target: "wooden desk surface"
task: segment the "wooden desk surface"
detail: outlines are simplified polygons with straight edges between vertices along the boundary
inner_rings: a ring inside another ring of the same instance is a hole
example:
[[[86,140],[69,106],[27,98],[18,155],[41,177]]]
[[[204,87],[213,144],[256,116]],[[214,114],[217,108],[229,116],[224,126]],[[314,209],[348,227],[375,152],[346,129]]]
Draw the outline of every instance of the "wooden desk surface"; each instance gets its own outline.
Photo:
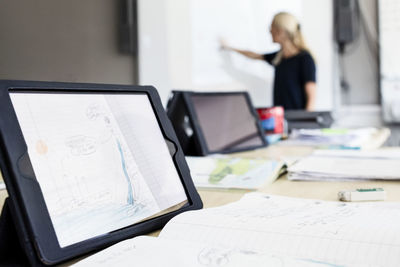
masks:
[[[273,183],[265,186],[257,191],[273,194],[277,194],[286,196],[306,198],[312,198],[326,200],[337,200],[337,193],[341,190],[348,190],[362,188],[383,187],[387,193],[387,201],[400,201],[400,181],[365,181],[343,182],[330,182],[308,181],[289,181],[285,174]],[[293,147],[274,145],[267,148],[248,152],[237,153],[238,156],[254,157],[273,158],[278,159],[284,157],[298,157],[310,154],[314,149],[310,147]],[[232,202],[240,199],[246,193],[250,190],[211,190],[200,189],[199,193],[203,201],[205,208],[218,206]],[[3,205],[4,200],[7,196],[6,190],[0,190],[0,209]],[[400,148],[389,148],[399,150]]]

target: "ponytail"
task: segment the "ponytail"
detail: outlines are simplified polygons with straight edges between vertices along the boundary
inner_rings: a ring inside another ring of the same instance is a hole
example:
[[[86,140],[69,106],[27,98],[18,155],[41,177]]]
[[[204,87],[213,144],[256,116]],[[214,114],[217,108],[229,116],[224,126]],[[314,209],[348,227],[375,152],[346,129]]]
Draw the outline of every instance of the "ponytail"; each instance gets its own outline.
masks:
[[[285,12],[280,12],[274,16],[273,25],[286,31],[291,41],[298,50],[308,52],[313,58],[315,61],[313,54],[308,47],[306,43],[303,35],[301,29],[301,27],[298,21],[294,16],[289,13]],[[274,65],[278,65],[281,61],[283,56],[280,50],[272,62]]]
[[[297,29],[294,34],[293,37],[292,41],[295,46],[300,50],[306,51],[310,52],[310,51],[305,41],[303,34],[302,35],[300,24],[298,24]]]

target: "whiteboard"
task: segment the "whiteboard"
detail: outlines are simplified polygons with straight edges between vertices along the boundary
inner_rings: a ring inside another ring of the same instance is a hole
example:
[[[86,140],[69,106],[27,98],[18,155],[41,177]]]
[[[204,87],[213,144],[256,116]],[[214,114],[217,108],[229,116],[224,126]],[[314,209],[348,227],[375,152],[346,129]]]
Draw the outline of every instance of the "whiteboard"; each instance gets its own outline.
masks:
[[[277,12],[286,11],[292,13],[301,21],[302,17],[302,0],[282,0],[278,1],[270,0],[191,0],[190,5],[191,18],[192,68],[193,87],[203,90],[248,90],[255,106],[272,106],[272,94],[274,69],[265,62],[249,59],[239,54],[229,51],[221,51],[219,39],[223,39],[230,45],[237,48],[249,50],[259,53],[265,53],[277,51],[280,46],[273,44],[269,31],[269,27],[273,17]]]
[[[379,24],[380,58],[380,82],[382,97],[382,101],[384,120],[388,122],[400,122],[400,53],[399,49],[400,37],[400,1],[396,0],[379,0]]]

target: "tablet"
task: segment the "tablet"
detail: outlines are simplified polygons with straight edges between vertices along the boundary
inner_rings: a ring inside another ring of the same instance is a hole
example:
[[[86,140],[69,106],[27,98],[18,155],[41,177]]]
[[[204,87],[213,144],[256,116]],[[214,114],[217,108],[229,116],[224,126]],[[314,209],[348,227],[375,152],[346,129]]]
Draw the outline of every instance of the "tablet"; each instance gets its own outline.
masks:
[[[45,264],[54,264],[133,236],[146,233],[161,227],[172,217],[181,212],[202,207],[201,201],[194,187],[178,141],[161,104],[158,94],[153,87],[125,86],[119,85],[2,81],[0,99],[1,166],[15,217],[21,218],[21,227],[26,228],[27,236],[39,259]]]
[[[173,124],[176,132],[180,132],[180,141],[185,144],[193,144],[186,150],[188,155],[205,155],[213,153],[228,153],[249,150],[266,146],[267,144],[263,135],[258,118],[255,112],[249,96],[247,92],[202,92],[174,91],[171,99],[167,107],[167,113]],[[175,112],[180,109],[184,112]]]

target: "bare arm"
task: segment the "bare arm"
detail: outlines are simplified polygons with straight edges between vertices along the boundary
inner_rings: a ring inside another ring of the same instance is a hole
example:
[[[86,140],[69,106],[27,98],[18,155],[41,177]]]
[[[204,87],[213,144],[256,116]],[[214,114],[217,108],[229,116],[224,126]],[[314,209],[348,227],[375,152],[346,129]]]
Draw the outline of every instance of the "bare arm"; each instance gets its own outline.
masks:
[[[261,54],[256,53],[251,51],[234,48],[228,45],[223,41],[221,39],[220,43],[221,45],[221,49],[233,51],[238,53],[249,58],[254,59],[263,60],[263,55]]]
[[[313,111],[315,107],[316,91],[316,83],[314,82],[307,82],[305,85],[305,90],[307,101],[306,106],[306,110],[309,111]]]
[[[234,48],[230,48],[229,50],[234,51],[247,57],[253,59],[263,60],[263,56],[264,55],[260,54],[250,51],[246,50],[242,50]]]

